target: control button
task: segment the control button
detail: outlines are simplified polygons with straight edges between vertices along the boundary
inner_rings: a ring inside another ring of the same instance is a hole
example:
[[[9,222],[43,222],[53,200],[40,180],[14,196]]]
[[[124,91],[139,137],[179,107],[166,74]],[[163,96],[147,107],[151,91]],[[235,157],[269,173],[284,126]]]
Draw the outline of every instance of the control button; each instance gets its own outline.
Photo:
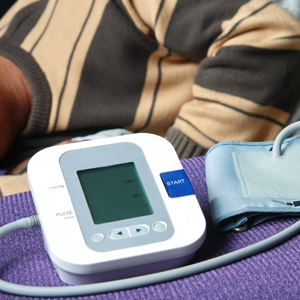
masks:
[[[167,192],[170,198],[174,198],[179,197],[191,195],[195,194],[193,187],[186,173],[183,169],[179,170],[169,172],[161,173],[160,176],[163,182]]]
[[[121,239],[130,237],[129,233],[127,228],[122,228],[120,229],[116,229],[109,232],[109,237],[112,239]]]
[[[130,234],[132,237],[137,236],[144,235],[149,233],[150,229],[147,225],[137,225],[135,226],[129,227]]]
[[[104,240],[104,238],[103,234],[99,233],[95,233],[97,234],[93,234],[91,238],[94,242],[100,242]]]
[[[155,231],[160,232],[165,231],[167,228],[167,224],[165,222],[159,221],[157,222],[155,222],[152,226]]]

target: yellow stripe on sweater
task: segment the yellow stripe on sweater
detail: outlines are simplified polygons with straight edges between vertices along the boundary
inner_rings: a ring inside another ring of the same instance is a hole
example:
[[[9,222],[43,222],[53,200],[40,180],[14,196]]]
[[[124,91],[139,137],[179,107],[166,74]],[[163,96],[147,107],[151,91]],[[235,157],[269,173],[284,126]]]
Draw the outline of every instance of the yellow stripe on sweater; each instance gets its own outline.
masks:
[[[156,38],[159,43],[164,44],[167,31],[173,13],[177,4],[177,0],[165,0],[164,2],[163,0],[163,5],[159,14],[155,27],[155,36]]]
[[[61,102],[56,130],[66,130],[68,126],[78,90],[82,72],[86,57],[94,36],[101,21],[104,11],[109,0],[96,1],[90,16],[86,25],[79,40],[76,48],[70,65],[69,72],[65,86],[65,90],[63,92]]]
[[[285,124],[289,118],[290,114],[277,108],[270,106],[263,106],[249,100],[239,97],[223,93],[208,89],[202,87],[198,85],[193,85],[193,94],[195,98],[205,98],[214,101],[219,102],[225,105],[234,107],[240,110],[250,114],[255,114],[272,119],[276,122]]]
[[[52,94],[52,104],[49,123],[47,132],[51,132],[54,128],[60,95],[64,82],[70,57],[75,43],[82,28],[93,2],[92,0],[73,0],[71,1],[57,1],[50,1],[42,17],[33,30],[27,37],[21,46],[24,50],[29,51],[35,46],[32,54],[46,75]],[[46,33],[41,36],[45,29],[46,25]],[[48,22],[52,14],[49,25]],[[53,8],[55,10],[52,16]]]
[[[278,5],[272,2],[265,0],[252,0],[241,7],[233,18],[222,23],[222,33],[218,38],[216,43],[212,44],[208,52],[208,56],[215,56],[221,47],[238,46],[249,46],[267,49],[288,50],[300,50],[300,39],[292,39],[289,41],[281,39],[291,35],[300,35],[300,21]]]
[[[148,36],[153,36],[153,27],[151,27],[147,24],[144,21],[141,17],[137,12],[136,9],[131,0],[122,0],[122,2],[127,11],[135,25],[141,32]],[[155,1],[138,1],[136,5],[140,4],[139,8],[143,11],[145,8],[149,8],[149,4],[153,4],[151,5],[158,3]],[[151,10],[153,12],[152,7]]]
[[[209,149],[214,144],[213,141],[219,142],[228,140],[243,141],[258,141],[273,140],[282,129],[282,125],[270,121],[269,118],[282,121],[284,123],[288,120],[289,114],[273,107],[263,107],[244,99],[237,99],[237,97],[226,95],[212,91],[208,92],[199,86],[194,88],[196,96],[202,94],[200,100],[195,100],[183,106],[179,118],[176,119],[175,126],[185,134],[196,142]],[[213,94],[212,102],[209,100]],[[214,100],[218,99],[219,103]]]
[[[143,21],[146,25],[154,31],[157,15],[159,11],[161,3],[165,0],[154,0],[148,1],[134,0],[123,0],[123,4],[126,1],[132,3],[133,6],[137,14]]]
[[[199,67],[199,63],[172,53],[169,57],[167,48],[161,47],[151,55],[148,62],[146,78],[139,105],[136,113],[134,123],[126,129],[133,131],[143,128],[142,132],[152,132],[159,135],[164,136],[167,130],[174,122],[183,104],[193,99],[192,88],[194,77]],[[145,127],[147,121],[147,126]],[[161,61],[159,66],[160,59]]]

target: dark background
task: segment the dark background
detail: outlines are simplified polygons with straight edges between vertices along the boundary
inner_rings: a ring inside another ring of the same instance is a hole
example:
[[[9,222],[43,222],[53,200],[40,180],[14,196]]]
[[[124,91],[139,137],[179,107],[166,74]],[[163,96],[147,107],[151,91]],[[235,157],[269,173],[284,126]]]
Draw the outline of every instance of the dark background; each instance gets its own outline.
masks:
[[[15,0],[0,0],[1,1],[0,6],[0,18],[4,15],[7,10],[17,1]]]

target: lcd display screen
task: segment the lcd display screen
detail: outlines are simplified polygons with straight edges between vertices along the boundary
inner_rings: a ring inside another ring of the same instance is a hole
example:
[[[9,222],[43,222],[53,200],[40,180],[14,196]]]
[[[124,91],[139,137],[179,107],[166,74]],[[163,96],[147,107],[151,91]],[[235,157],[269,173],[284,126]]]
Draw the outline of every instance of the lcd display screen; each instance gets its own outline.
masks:
[[[126,163],[107,167],[76,171],[95,225],[122,220],[149,215],[153,214],[153,210],[134,163],[130,162],[131,163]]]

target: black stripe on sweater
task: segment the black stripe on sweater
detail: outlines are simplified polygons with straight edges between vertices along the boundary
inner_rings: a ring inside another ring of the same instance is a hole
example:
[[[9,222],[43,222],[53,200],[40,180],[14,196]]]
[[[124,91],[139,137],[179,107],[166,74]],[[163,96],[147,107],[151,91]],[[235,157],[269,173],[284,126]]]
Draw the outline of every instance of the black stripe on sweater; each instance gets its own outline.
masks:
[[[152,118],[153,113],[155,104],[156,102],[158,90],[160,86],[161,82],[161,78],[162,74],[161,69],[161,65],[163,60],[171,55],[171,51],[169,50],[168,54],[160,58],[158,62],[158,76],[156,85],[155,90],[151,107],[150,112],[149,114],[146,122],[145,125],[135,131],[136,134],[148,126]]]
[[[13,43],[16,45],[20,45],[24,40],[29,33],[36,24],[43,13],[47,5],[48,0],[42,1],[34,3],[26,7],[17,13],[9,25],[8,29],[2,37],[2,39],[13,37]]]
[[[84,30],[88,20],[94,7],[95,1],[96,0],[93,0],[93,2],[90,9],[80,33],[76,41],[71,54],[70,57],[67,68],[67,70],[64,81],[63,87],[60,94],[57,111],[54,127],[54,130],[56,130],[58,120],[60,111],[60,108],[62,100],[66,86],[69,74],[70,68],[71,63],[73,58],[74,53],[80,39]]]
[[[165,2],[165,0],[161,0],[161,2],[156,16],[155,23],[154,27],[156,27],[158,20],[164,4]]]
[[[199,71],[195,78],[195,83],[205,88],[219,92],[229,94],[249,100],[261,105],[275,107],[291,113],[295,102],[299,100],[300,90],[299,77],[300,79],[300,52],[292,50],[274,50],[245,46],[233,46],[231,47],[225,47],[220,49],[215,57],[206,59],[202,61]]]
[[[123,4],[122,0],[109,0],[114,3],[118,8],[126,17],[127,19],[132,21],[131,17],[126,8]],[[149,31],[152,31],[152,27],[151,29],[146,23],[143,24],[149,28]]]
[[[204,98],[196,97],[194,98],[197,100],[218,104],[236,111],[246,115],[252,117],[263,119],[271,122],[283,127],[286,125],[274,119],[267,116],[251,113],[233,106],[223,103],[219,101]]]
[[[213,139],[212,138],[208,136],[200,130],[194,125],[189,121],[185,119],[180,116],[176,117],[181,120],[182,121],[183,121],[188,124],[192,127],[198,132],[202,135],[209,140],[214,143],[219,143]]]
[[[197,60],[202,60],[207,54],[208,49],[216,38],[220,35],[222,31],[221,26],[224,21],[232,18],[241,6],[248,2],[248,0],[239,0],[231,1],[228,5],[222,0],[188,0],[178,0],[167,31],[165,41],[165,45],[175,53]]]
[[[99,26],[94,37],[87,55],[74,105],[69,124],[69,129],[93,127],[112,128],[120,127],[122,128],[133,123],[135,115],[140,100],[145,80],[149,56],[159,47],[156,41],[140,32],[133,23],[123,12],[115,3],[109,2],[106,7]]]
[[[235,24],[233,26],[229,31],[228,33],[223,36],[222,36],[214,41],[214,43],[216,43],[226,38],[231,35],[240,24],[245,20],[255,15],[267,7],[272,4],[274,4],[274,2],[268,2],[260,8],[251,13],[250,15],[244,18],[243,18]]]
[[[58,2],[58,0],[56,0],[56,2],[54,6],[50,17],[48,21],[46,26],[41,35],[36,42],[32,48],[30,52],[31,53],[33,52],[35,48],[38,44],[44,35],[48,28],[53,16],[57,6]]]
[[[300,35],[296,35],[292,36],[288,36],[279,38],[277,39],[300,39]]]

